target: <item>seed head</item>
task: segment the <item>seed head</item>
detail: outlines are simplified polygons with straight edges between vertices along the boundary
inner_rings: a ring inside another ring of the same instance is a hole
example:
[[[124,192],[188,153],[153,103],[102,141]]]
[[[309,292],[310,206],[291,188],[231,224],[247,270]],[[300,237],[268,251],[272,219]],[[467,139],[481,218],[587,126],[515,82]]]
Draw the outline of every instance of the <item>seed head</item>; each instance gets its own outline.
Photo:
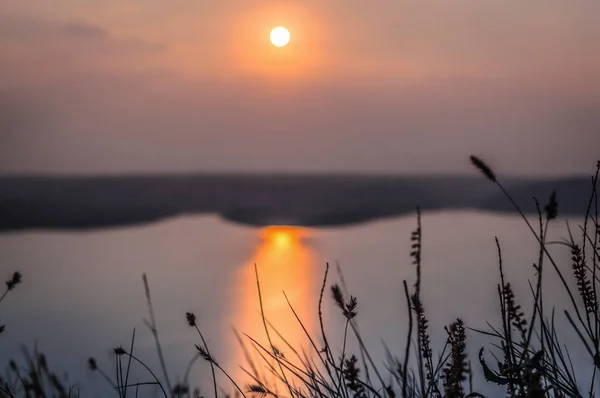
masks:
[[[113,349],[114,354],[118,356],[125,355],[126,353],[126,351],[121,347],[117,347]]]
[[[476,156],[472,155],[470,159],[473,165],[483,173],[486,178],[493,182],[496,182],[496,177],[495,175],[489,166]]]
[[[11,279],[7,281],[6,282],[7,288],[9,291],[14,289],[16,286],[22,282],[22,275],[18,272],[14,272],[14,273]]]
[[[194,314],[190,312],[186,312],[186,319],[188,324],[192,327],[196,326],[196,318]]]

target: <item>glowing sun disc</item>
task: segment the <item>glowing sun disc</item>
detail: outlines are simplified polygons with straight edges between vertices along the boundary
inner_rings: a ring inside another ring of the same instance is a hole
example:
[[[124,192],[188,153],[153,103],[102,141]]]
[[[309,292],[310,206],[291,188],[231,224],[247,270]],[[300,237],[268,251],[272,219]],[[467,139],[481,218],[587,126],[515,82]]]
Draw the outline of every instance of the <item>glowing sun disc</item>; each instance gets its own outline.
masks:
[[[271,30],[270,35],[270,39],[271,43],[277,47],[282,47],[288,44],[290,40],[290,33],[285,27],[279,26]]]

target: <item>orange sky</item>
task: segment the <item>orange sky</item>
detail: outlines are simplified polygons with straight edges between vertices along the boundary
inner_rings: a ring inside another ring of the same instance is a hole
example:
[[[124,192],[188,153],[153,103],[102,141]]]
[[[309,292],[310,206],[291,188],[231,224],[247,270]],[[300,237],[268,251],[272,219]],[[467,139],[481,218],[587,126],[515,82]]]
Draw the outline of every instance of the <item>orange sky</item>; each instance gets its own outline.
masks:
[[[74,173],[242,170],[432,172],[440,168],[459,172],[468,168],[466,158],[471,151],[505,160],[506,166],[535,173],[587,171],[597,156],[589,140],[598,143],[600,91],[600,44],[599,3],[591,0],[559,1],[440,1],[277,0],[163,1],[22,0],[0,4],[0,86],[1,148],[0,172],[47,172]],[[287,26],[293,36],[289,46],[278,50],[267,41],[270,28],[279,25]],[[548,146],[534,159],[514,164],[535,150],[530,144],[544,139]],[[443,152],[430,143],[442,142]],[[286,154],[288,147],[295,147],[295,154]],[[429,163],[434,156],[440,163]]]

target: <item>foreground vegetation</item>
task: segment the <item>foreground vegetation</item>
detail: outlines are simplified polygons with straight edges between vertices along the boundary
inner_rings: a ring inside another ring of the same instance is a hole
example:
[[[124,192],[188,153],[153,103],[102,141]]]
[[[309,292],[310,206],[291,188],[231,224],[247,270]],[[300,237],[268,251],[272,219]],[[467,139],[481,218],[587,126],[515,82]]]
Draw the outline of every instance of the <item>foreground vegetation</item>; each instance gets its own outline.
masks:
[[[527,311],[521,307],[503,267],[502,250],[497,238],[499,282],[496,286],[499,306],[498,317],[486,330],[470,329],[459,319],[444,328],[448,338],[435,356],[426,311],[421,297],[422,231],[420,212],[417,208],[417,226],[410,238],[412,263],[416,274],[414,282],[403,282],[406,305],[408,332],[405,338],[405,351],[395,355],[389,353],[386,365],[377,365],[367,349],[356,323],[358,303],[357,298],[349,294],[346,285],[328,284],[329,265],[325,271],[317,313],[321,332],[315,337],[306,332],[312,351],[309,355],[288,345],[295,358],[289,358],[273,345],[271,335],[277,333],[261,313],[268,344],[264,346],[249,336],[243,343],[244,350],[255,350],[260,361],[248,360],[246,382],[233,380],[212,354],[193,313],[185,313],[185,322],[199,334],[193,357],[181,382],[174,383],[169,378],[157,329],[148,280],[143,278],[150,318],[146,325],[154,337],[160,367],[154,371],[134,354],[135,330],[127,347],[115,347],[114,378],[92,357],[86,366],[105,380],[117,397],[144,396],[157,393],[164,397],[198,397],[200,390],[192,389],[189,376],[192,365],[203,360],[210,366],[212,378],[211,396],[274,396],[308,398],[483,397],[473,389],[474,372],[470,362],[475,362],[483,378],[477,385],[488,383],[500,386],[505,395],[511,397],[592,397],[600,388],[600,314],[597,291],[600,284],[600,224],[598,220],[597,184],[600,162],[591,181],[591,191],[583,223],[576,232],[568,228],[568,237],[560,242],[547,239],[550,224],[559,214],[558,199],[554,191],[543,206],[534,198],[538,213],[535,223],[529,220],[490,168],[477,157],[471,156],[471,162],[488,180],[500,189],[518,212],[538,243],[534,279],[528,283],[531,289]],[[0,397],[79,397],[78,386],[69,385],[51,371],[44,354],[25,352],[20,364],[10,359],[6,375],[0,378]],[[342,351],[334,352],[325,329],[322,307],[327,290],[344,318]],[[586,375],[577,374],[568,348],[564,344],[555,324],[562,316],[586,353]],[[557,276],[568,299],[564,308],[549,308],[545,298],[545,276],[549,272]],[[467,331],[490,337],[490,346],[480,349],[478,357],[469,359],[467,353]],[[552,245],[571,254],[571,264],[560,264],[549,251]],[[0,303],[21,283],[21,275],[16,271],[7,282]],[[217,384],[218,372],[230,380],[233,392],[228,395]],[[147,377],[144,381],[131,381],[134,369]],[[255,267],[258,293],[262,311],[259,274]],[[357,352],[350,352],[350,338],[357,343]],[[488,365],[490,355],[495,358],[496,366]],[[0,343],[4,328],[0,325]]]

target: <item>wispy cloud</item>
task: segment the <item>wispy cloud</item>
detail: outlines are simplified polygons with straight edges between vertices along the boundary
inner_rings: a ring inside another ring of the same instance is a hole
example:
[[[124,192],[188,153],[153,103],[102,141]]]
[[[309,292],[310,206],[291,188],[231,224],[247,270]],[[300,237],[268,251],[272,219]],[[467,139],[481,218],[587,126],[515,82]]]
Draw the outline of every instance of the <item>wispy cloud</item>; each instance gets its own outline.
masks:
[[[57,26],[57,32],[64,35],[69,37],[84,38],[95,39],[100,38],[104,38],[108,37],[108,31],[100,27],[88,24],[71,22],[63,25]]]
[[[69,45],[69,40],[88,40],[101,41],[115,48],[127,47],[128,50],[147,50],[155,51],[167,49],[166,44],[143,39],[136,36],[120,35],[113,34],[110,30],[100,25],[79,21],[60,21],[0,15],[0,41],[9,44],[18,44],[39,45],[42,50],[48,46],[48,41],[52,40],[53,46]],[[31,51],[36,49],[32,46]]]
[[[155,58],[168,49],[165,44],[122,32],[114,32],[103,26],[79,20],[63,21],[30,17],[0,16],[0,43],[3,55],[0,59],[0,68],[3,72],[0,76],[0,85],[17,87],[22,86],[43,85],[55,79],[67,79],[71,76],[84,74],[91,75],[109,75],[130,74],[135,70],[143,74],[160,66],[160,62]]]

